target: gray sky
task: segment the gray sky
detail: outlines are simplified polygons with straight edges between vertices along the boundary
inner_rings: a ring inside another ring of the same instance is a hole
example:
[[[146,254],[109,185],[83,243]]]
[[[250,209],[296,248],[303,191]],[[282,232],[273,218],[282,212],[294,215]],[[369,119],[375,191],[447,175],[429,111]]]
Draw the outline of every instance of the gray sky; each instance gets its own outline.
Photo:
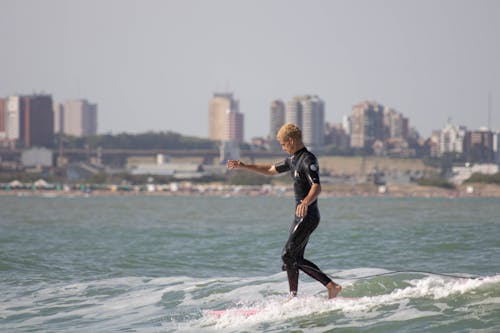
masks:
[[[350,114],[352,105],[365,100],[373,100],[402,112],[425,137],[433,130],[442,128],[450,116],[453,123],[475,129],[488,123],[488,92],[492,94],[492,128],[500,128],[500,0],[334,0],[330,1],[252,0],[140,0],[0,0],[0,97],[12,94],[51,93],[56,101],[83,97],[99,105],[99,133],[140,132],[151,130],[170,130],[184,134],[204,137],[208,135],[208,101],[215,91],[233,91],[245,116],[245,139],[269,133],[269,109],[271,101],[278,98],[288,100],[298,94],[317,94],[326,102],[326,121],[339,123],[343,115]]]

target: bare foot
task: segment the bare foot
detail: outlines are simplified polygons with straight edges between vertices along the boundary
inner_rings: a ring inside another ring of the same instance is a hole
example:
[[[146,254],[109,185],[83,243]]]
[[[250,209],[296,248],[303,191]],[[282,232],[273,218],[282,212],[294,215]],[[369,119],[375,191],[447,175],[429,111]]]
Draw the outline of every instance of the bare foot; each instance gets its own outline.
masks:
[[[342,288],[341,286],[333,282],[331,282],[326,286],[328,290],[328,299],[330,299],[334,298],[341,292]]]
[[[286,302],[288,302],[295,298],[297,296],[297,292],[290,292]]]

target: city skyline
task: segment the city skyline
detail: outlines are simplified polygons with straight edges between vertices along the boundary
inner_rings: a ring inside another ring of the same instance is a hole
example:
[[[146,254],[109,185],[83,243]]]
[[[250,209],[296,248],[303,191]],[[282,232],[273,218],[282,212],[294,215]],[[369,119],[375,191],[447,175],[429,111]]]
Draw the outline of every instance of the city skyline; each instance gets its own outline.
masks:
[[[342,123],[330,124],[324,122],[324,103],[319,96],[303,95],[288,101],[274,100],[271,104],[269,116],[269,128],[281,128],[286,122],[298,125],[302,130],[303,143],[309,149],[316,152],[352,154],[360,151],[378,156],[422,157],[438,157],[444,154],[461,158],[466,157],[467,161],[500,162],[499,150],[500,130],[492,131],[483,127],[478,130],[468,130],[466,126],[457,126],[449,123],[441,130],[435,130],[429,138],[422,138],[416,129],[412,129],[408,118],[394,109],[375,102],[362,102],[353,107],[351,116],[343,118]],[[68,100],[62,104],[53,100],[51,95],[41,95],[9,96],[0,100],[0,145],[11,148],[51,147],[54,143],[55,135],[63,133],[78,137],[96,134],[97,124],[97,104],[90,103],[86,100]],[[209,139],[220,143],[220,161],[240,158],[240,146],[244,142],[244,115],[239,112],[239,102],[232,93],[215,93],[209,102],[208,113]],[[252,139],[252,144],[268,151],[278,151],[274,134],[270,134],[266,139],[260,138]]]
[[[233,141],[238,143],[249,142],[253,139],[263,139],[272,138],[282,125],[286,123],[293,123],[303,127],[302,112],[303,104],[308,105],[316,100],[320,102],[321,116],[323,119],[324,103],[318,95],[297,95],[288,100],[276,99],[270,102],[267,123],[270,129],[265,133],[243,141],[243,133],[245,129],[243,121],[244,114],[239,111],[239,100],[233,98],[234,92],[214,92],[212,97],[208,102],[208,135],[193,135],[202,138],[206,138],[217,141]],[[54,100],[51,93],[42,94],[24,94],[4,96],[0,96],[0,114],[6,116],[0,128],[8,138],[7,130],[13,131],[8,125],[8,105],[10,100],[27,98],[48,97],[53,100],[54,135],[58,133],[64,127],[63,133],[79,137],[93,135],[108,134],[97,130],[98,119],[97,114],[97,104],[91,104],[86,98],[68,99],[62,102]],[[321,121],[316,125],[323,123],[325,131],[330,126],[350,126],[344,122],[351,120],[356,117],[360,107],[372,105],[382,111],[386,110],[391,113],[403,118],[407,126],[406,131],[413,129],[424,139],[432,138],[435,132],[445,130],[451,126],[463,128],[463,131],[481,131],[485,129],[495,132],[500,133],[500,129],[490,128],[483,126],[472,128],[466,125],[453,122],[450,116],[443,125],[433,128],[430,136],[422,136],[418,128],[408,125],[410,120],[401,112],[391,107],[373,100],[364,100],[353,105],[350,113],[345,114],[340,121]],[[58,113],[73,112],[79,110],[73,116],[72,120],[66,119]],[[276,116],[276,111],[277,104],[281,104],[282,119],[277,121]],[[165,130],[161,129],[153,132],[174,132],[178,134],[190,136],[188,134],[169,129]],[[139,134],[140,132],[120,131],[112,134],[126,133]],[[233,114],[239,115],[236,126],[234,117],[226,117]],[[314,128],[309,135],[318,136]],[[217,117],[210,116],[214,112],[219,112]],[[321,142],[321,139],[312,140],[316,142]],[[309,113],[313,110],[310,104]],[[299,111],[295,104],[300,105]],[[319,135],[324,136],[326,132]]]
[[[350,115],[353,106],[362,101],[375,101],[404,114],[423,137],[429,137],[433,129],[441,129],[451,117],[452,123],[474,129],[491,124],[492,129],[500,129],[500,45],[498,41],[500,2],[485,0],[402,1],[388,0],[364,1],[268,1],[264,2],[200,1],[73,1],[51,0],[41,2],[4,0],[0,4],[4,19],[0,23],[0,34],[6,51],[0,55],[0,96],[41,92],[51,93],[56,101],[85,98],[99,103],[99,133],[170,131],[207,138],[207,103],[214,92],[231,91],[238,96],[240,111],[245,117],[245,139],[268,135],[270,104],[277,99],[287,101],[298,95],[319,95],[325,104],[325,122],[340,123],[344,115]]]

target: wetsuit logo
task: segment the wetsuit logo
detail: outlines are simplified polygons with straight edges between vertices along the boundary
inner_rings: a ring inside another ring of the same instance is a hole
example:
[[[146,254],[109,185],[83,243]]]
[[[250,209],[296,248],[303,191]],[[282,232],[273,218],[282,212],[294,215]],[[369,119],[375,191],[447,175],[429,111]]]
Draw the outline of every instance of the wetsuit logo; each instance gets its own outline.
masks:
[[[310,170],[314,172],[315,172],[319,169],[318,168],[317,164],[313,163],[315,164],[311,164],[310,166]]]

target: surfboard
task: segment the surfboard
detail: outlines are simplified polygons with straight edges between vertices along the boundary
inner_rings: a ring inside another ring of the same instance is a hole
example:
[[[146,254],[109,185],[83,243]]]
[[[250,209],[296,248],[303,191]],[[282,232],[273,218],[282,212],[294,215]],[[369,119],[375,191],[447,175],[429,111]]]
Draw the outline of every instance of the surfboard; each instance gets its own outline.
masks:
[[[248,317],[256,314],[264,310],[265,309],[253,308],[246,309],[232,308],[234,309],[213,310],[209,310],[208,309],[207,314],[219,317],[225,315],[233,314],[241,316]],[[357,300],[360,298],[358,297],[336,297],[328,301],[350,301]]]
[[[215,310],[209,310],[206,312],[210,315],[217,316],[219,317],[223,315],[230,314],[230,313],[247,317],[255,314],[261,311],[261,309],[255,309],[235,309]]]
[[[359,297],[336,297],[331,299],[330,300],[330,301],[343,300],[357,300],[361,298]]]

